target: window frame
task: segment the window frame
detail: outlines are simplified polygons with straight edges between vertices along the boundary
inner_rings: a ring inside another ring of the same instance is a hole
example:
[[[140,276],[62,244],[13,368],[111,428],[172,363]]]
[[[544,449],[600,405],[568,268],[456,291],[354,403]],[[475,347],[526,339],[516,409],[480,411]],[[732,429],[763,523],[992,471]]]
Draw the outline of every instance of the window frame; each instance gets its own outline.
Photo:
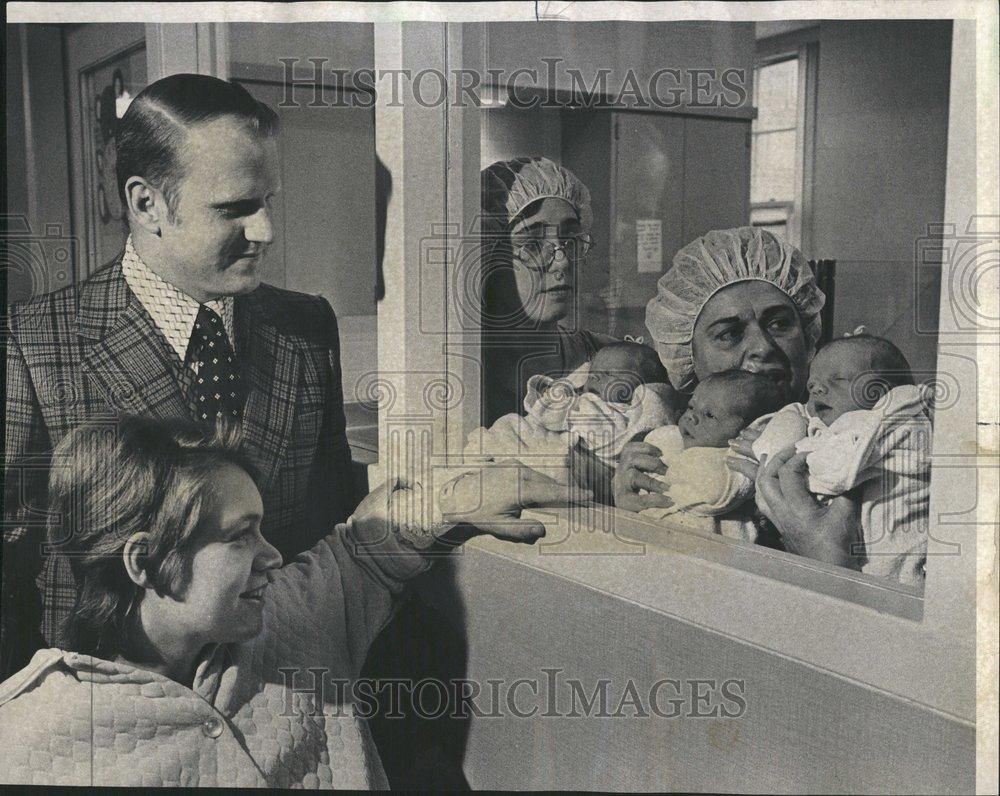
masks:
[[[770,550],[708,538],[669,526],[656,539],[639,516],[603,507],[615,515],[614,533],[609,533],[606,518],[592,521],[578,511],[562,508],[544,509],[540,515],[548,528],[547,543],[564,537],[572,543],[555,555],[551,545],[517,546],[483,537],[470,543],[507,561],[512,570],[526,566],[632,601],[698,626],[914,702],[969,723],[975,718],[975,604],[967,596],[975,593],[975,523],[967,520],[978,512],[976,478],[969,479],[969,469],[981,467],[981,457],[949,463],[937,453],[954,449],[955,440],[975,439],[976,391],[964,389],[951,410],[939,414],[934,429],[934,474],[931,503],[932,543],[927,565],[927,585],[922,598],[861,575]],[[405,294],[419,295],[419,277],[403,266],[403,250],[411,247],[409,230],[427,220],[427,197],[443,196],[463,230],[477,215],[480,119],[467,111],[450,110],[433,120],[421,108],[390,108],[403,140],[441,134],[451,146],[443,157],[460,168],[439,169],[412,182],[408,176],[393,191],[399,209],[390,211],[387,252],[387,276],[397,272]],[[478,424],[478,414],[466,406],[444,425],[456,435],[437,444],[448,431],[429,418],[434,447],[420,462],[434,471],[453,463],[446,452],[457,453],[465,434]],[[443,26],[450,44],[444,64],[466,68],[482,67],[484,32],[476,23]],[[405,336],[391,349],[379,346],[380,366],[398,367],[406,359],[408,314],[405,302],[382,301],[379,308],[380,344],[391,327]],[[376,24],[376,68],[399,66],[412,28]],[[425,385],[411,370],[399,382],[398,404],[405,408],[421,404]],[[380,156],[394,169],[404,164],[392,152],[410,147],[383,128],[378,131]],[[463,374],[479,366],[463,330],[445,346],[463,362]],[[803,125],[803,185],[810,187],[813,128]],[[813,76],[801,84],[815,90],[818,48],[807,48],[803,67]],[[809,256],[809,194],[804,190],[801,215],[803,250]],[[391,442],[380,411],[380,446],[388,454]],[[458,260],[445,262],[443,285],[452,283]],[[948,266],[942,272],[942,308],[948,300]],[[477,379],[464,379],[467,400],[476,389]],[[938,356],[945,355],[947,331],[943,322]],[[454,297],[444,297],[440,310],[454,312]],[[950,547],[967,550],[961,556],[939,555]],[[438,363],[447,358],[440,350],[428,357]],[[921,600],[921,617],[912,610],[914,598]],[[815,98],[806,93],[807,108],[815,109]],[[642,555],[619,555],[623,551],[641,549]],[[959,113],[953,96],[950,113]]]
[[[816,95],[818,82],[819,52],[818,28],[814,27],[757,41],[754,69],[797,58],[798,69],[796,115],[796,139],[795,184],[797,188],[795,199],[791,202],[750,202],[751,222],[754,210],[781,206],[791,208],[786,222],[787,239],[809,258],[813,257],[812,222],[813,205],[812,198],[816,119]]]

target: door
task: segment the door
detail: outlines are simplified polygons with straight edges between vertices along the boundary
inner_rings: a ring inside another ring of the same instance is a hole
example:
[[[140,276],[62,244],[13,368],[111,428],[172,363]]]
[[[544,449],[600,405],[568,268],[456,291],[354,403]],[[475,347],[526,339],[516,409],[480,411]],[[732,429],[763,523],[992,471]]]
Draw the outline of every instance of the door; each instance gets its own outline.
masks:
[[[115,174],[114,130],[131,99],[146,86],[145,25],[136,23],[71,25],[65,28],[69,141],[71,156],[72,225],[74,234],[81,243],[78,278],[83,279],[122,252],[127,232],[123,209],[118,197]]]

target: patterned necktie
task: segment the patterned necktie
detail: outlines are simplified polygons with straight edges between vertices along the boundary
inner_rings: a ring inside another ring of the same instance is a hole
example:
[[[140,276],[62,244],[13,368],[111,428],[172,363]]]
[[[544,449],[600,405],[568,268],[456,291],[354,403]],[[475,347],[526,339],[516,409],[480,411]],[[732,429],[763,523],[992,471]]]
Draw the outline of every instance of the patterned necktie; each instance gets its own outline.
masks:
[[[245,394],[236,358],[221,317],[209,307],[201,304],[191,338],[190,355],[197,364],[197,374],[195,378],[194,393],[198,420],[213,424],[221,416],[236,422],[241,419],[245,400]]]

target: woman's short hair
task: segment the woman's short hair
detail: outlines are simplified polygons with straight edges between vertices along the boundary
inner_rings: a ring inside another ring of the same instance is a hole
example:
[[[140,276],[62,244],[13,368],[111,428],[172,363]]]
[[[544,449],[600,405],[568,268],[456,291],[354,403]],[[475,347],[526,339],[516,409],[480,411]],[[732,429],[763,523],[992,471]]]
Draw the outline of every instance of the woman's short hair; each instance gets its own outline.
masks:
[[[129,617],[143,590],[128,577],[122,557],[126,541],[140,530],[150,535],[142,563],[157,593],[182,596],[190,580],[192,555],[198,544],[206,488],[219,468],[228,463],[241,468],[257,481],[254,465],[239,447],[237,434],[233,426],[223,426],[211,433],[189,423],[124,416],[109,422],[91,421],[72,430],[54,449],[49,485],[50,537],[60,539],[57,555],[67,554],[77,587],[76,601],[65,628],[68,649],[101,657],[129,653],[135,629]]]
[[[118,193],[124,207],[128,207],[125,189],[126,182],[130,177],[139,176],[164,193],[170,217],[176,212],[179,184],[184,175],[180,154],[185,138],[185,128],[227,116],[233,116],[245,122],[249,129],[263,136],[276,134],[278,127],[278,116],[267,105],[255,99],[242,86],[205,75],[189,74],[174,74],[152,83],[136,96],[119,122],[116,132],[116,165]]]

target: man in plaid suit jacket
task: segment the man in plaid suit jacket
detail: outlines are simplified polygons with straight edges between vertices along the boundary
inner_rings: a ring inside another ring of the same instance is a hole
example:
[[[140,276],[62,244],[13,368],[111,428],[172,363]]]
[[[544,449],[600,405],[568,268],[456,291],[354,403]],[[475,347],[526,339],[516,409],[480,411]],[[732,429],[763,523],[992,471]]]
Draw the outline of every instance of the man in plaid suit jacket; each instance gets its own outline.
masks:
[[[345,428],[337,324],[327,300],[260,284],[261,254],[273,237],[269,209],[279,186],[275,114],[237,86],[204,76],[175,75],[153,83],[133,101],[118,130],[118,185],[131,232],[125,253],[78,285],[24,302],[11,311],[7,341],[5,507],[0,681],[25,664],[37,647],[59,644],[59,625],[72,606],[76,591],[68,565],[72,518],[47,518],[44,509],[51,450],[71,428],[87,420],[106,418],[112,434],[116,417],[123,413],[198,420],[194,387],[197,371],[187,340],[199,309],[217,307],[237,360],[233,376],[243,384],[242,429],[246,447],[258,466],[265,508],[264,533],[286,559],[310,547],[353,509],[350,486],[351,463]]]

